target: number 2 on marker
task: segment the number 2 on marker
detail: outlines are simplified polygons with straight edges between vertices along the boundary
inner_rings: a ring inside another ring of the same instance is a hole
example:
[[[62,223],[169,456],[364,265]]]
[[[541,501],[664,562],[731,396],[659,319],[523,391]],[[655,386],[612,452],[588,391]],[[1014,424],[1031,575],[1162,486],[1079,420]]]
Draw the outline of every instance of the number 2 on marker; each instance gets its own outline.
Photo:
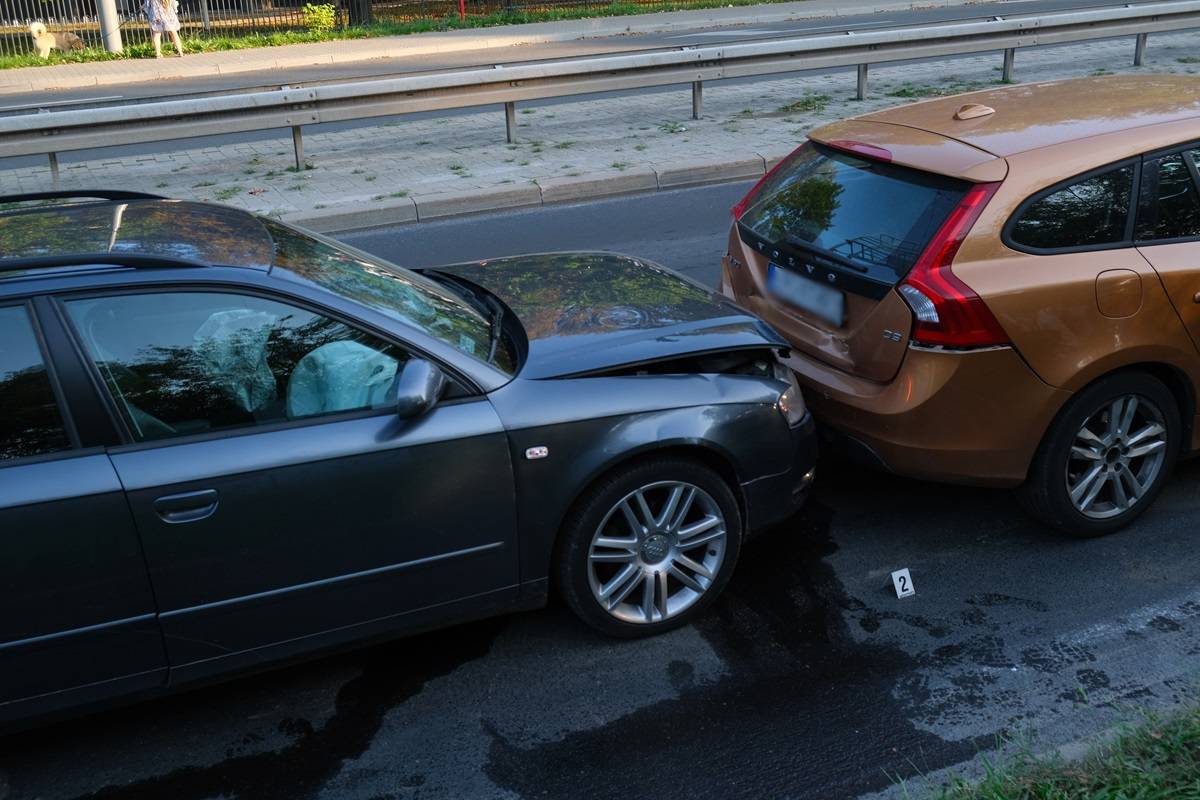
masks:
[[[908,567],[891,573],[892,580],[897,597],[902,598],[915,594],[911,576]]]

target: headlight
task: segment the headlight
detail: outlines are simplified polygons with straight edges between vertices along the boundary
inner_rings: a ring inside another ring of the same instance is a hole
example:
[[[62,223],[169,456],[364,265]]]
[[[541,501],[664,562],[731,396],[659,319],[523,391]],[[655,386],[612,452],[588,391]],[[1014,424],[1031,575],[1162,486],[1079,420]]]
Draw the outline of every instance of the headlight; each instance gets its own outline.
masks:
[[[776,403],[776,408],[785,418],[789,426],[795,426],[805,417],[806,409],[800,388],[791,369],[777,360],[774,366],[774,377],[788,384],[788,388],[780,395]]]

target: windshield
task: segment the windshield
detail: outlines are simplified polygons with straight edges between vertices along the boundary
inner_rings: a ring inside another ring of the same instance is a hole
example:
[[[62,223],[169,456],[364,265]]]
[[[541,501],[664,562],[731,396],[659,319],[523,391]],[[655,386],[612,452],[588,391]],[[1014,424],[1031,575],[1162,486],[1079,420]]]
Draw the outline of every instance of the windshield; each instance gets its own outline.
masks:
[[[490,352],[494,350],[492,365],[511,375],[516,373],[513,351],[503,342],[494,347],[491,319],[449,288],[413,272],[398,267],[347,246],[293,228],[273,220],[260,219],[274,240],[275,248],[273,274],[313,285],[355,301],[421,330],[473,358],[488,364]]]
[[[948,215],[961,200],[969,184],[957,180],[850,155],[810,142],[790,156],[769,180],[765,182],[739,221],[756,235],[772,243],[813,249],[844,261],[875,278],[893,283],[905,276]]]

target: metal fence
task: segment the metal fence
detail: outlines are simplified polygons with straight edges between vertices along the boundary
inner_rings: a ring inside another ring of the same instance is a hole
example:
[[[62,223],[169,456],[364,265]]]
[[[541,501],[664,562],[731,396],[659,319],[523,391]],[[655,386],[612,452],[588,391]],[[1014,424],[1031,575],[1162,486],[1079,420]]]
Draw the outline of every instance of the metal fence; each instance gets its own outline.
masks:
[[[302,7],[308,2],[335,5],[335,26],[339,28],[370,23],[400,23],[424,20],[439,20],[459,15],[459,0],[180,0],[179,15],[183,37],[234,36],[305,30],[311,27]],[[95,0],[0,0],[0,56],[34,53],[29,25],[35,21],[44,23],[50,32],[69,32],[78,35],[88,47],[103,48]],[[612,0],[464,0],[467,14],[477,16],[507,12],[524,12],[566,8],[597,9],[612,5]],[[149,43],[150,32],[139,0],[116,0],[125,47]],[[688,5],[690,0],[622,0],[623,5],[633,4],[649,8]],[[699,7],[701,0],[691,0]]]
[[[515,104],[526,101],[633,90],[647,87],[692,84],[693,117],[701,117],[705,82],[814,70],[858,66],[858,97],[867,96],[869,66],[987,52],[1004,52],[1004,77],[1011,78],[1016,52],[1023,48],[1134,36],[1133,61],[1141,63],[1150,34],[1200,29],[1200,0],[1176,1],[905,28],[877,29],[848,35],[828,34],[712,45],[685,45],[674,48],[412,74],[399,77],[258,90],[242,93],[131,103],[125,100],[99,101],[91,108],[28,109],[0,119],[0,158],[47,153],[57,183],[57,152],[252,131],[291,128],[297,168],[304,165],[303,126],[490,105],[503,106],[508,140],[515,136]]]

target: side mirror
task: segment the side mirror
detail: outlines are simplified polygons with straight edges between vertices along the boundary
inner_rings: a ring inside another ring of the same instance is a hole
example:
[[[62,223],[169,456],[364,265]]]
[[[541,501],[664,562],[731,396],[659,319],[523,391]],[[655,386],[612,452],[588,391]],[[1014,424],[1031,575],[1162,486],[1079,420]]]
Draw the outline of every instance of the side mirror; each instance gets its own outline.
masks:
[[[403,419],[416,418],[426,413],[436,405],[446,387],[447,379],[438,366],[426,360],[418,358],[410,358],[404,365],[396,381],[396,414]]]

